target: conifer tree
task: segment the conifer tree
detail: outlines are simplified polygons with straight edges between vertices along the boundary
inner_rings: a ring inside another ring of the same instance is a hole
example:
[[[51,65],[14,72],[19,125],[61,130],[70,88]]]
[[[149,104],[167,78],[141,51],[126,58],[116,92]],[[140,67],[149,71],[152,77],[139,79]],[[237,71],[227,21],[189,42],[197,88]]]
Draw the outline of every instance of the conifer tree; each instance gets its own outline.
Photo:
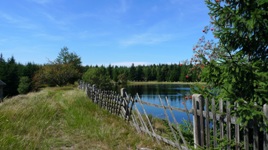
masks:
[[[4,73],[5,79],[5,83],[7,84],[5,88],[4,89],[4,93],[5,93],[9,96],[13,96],[18,94],[17,87],[18,89],[19,80],[18,67],[14,57],[12,55],[12,57],[8,59],[6,65]]]
[[[204,67],[202,70],[202,80],[207,83],[207,87],[204,89],[199,89],[207,96],[222,98],[226,101],[230,101],[233,107],[239,106],[234,112],[239,118],[240,123],[246,126],[253,118],[258,121],[258,126],[263,129],[264,125],[262,109],[263,105],[268,102],[268,48],[268,2],[264,0],[206,0],[206,3],[210,11],[209,14],[211,18],[211,24],[205,27],[203,31],[206,34],[212,31],[216,39],[216,43],[212,40],[206,41],[205,37],[200,38],[198,44],[193,49],[196,54],[192,61],[199,65]]]

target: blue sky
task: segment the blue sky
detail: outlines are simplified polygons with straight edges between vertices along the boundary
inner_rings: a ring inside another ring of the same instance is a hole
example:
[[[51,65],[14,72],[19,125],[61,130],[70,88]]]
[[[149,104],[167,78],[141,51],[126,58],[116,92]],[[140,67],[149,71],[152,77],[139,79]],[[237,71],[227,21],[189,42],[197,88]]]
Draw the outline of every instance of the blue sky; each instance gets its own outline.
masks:
[[[19,0],[6,0],[0,2],[0,52],[6,58],[15,57],[16,61],[21,63],[34,62],[38,64],[43,64],[56,58],[62,47],[67,46],[70,52],[74,52],[82,58],[83,65],[106,65],[111,64],[115,65],[144,64],[177,63],[191,58],[193,54],[192,49],[202,35],[202,30],[209,22],[208,10],[203,0],[197,0],[193,1],[187,0]]]

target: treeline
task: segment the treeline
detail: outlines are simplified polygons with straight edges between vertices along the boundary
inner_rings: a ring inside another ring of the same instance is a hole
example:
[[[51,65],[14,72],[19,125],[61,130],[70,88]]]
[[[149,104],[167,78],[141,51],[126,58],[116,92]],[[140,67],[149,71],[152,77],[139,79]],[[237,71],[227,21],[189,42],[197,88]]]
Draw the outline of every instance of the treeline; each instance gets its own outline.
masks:
[[[14,57],[8,58],[10,59],[5,60],[2,54],[0,54],[0,80],[4,81],[7,85],[4,89],[4,96],[11,96],[19,94],[18,89],[20,81],[21,80],[29,80],[33,78],[34,77],[34,73],[40,68],[40,66],[30,62],[25,65],[21,64],[16,62]],[[28,88],[28,92],[29,91],[34,88],[30,85],[26,88]]]
[[[41,65],[30,62],[26,64],[17,63],[13,55],[11,58],[5,59],[1,53],[0,56],[0,79],[7,84],[4,88],[4,97],[8,97],[13,96],[19,94],[25,94],[31,91],[35,91],[43,87],[48,86],[63,86],[68,84],[72,84],[77,80],[81,79],[82,75],[85,71],[81,64],[81,58],[74,53],[70,53],[67,47],[61,48],[61,50],[56,60],[47,62],[49,63]]]
[[[114,66],[110,65],[106,67],[104,66],[91,66],[87,67],[86,71],[83,75],[83,80],[93,84],[99,85],[99,87],[105,89],[110,87],[112,83],[117,84],[125,84],[129,81],[156,81],[163,82],[161,81],[176,82],[178,81],[183,82],[193,82],[200,81],[199,76],[199,71],[195,71],[193,65],[185,63],[181,64],[172,64],[144,65],[140,65],[136,66],[132,63],[131,67],[119,66]]]
[[[189,63],[177,64],[140,65],[136,66],[133,63],[131,67],[119,66],[114,66],[110,65],[106,67],[104,66],[82,66],[81,58],[77,54],[69,52],[67,47],[61,48],[61,50],[57,58],[53,61],[49,61],[48,63],[41,65],[30,62],[26,64],[17,63],[14,57],[5,59],[1,53],[0,58],[0,80],[4,81],[7,84],[4,89],[4,96],[13,96],[19,94],[25,94],[31,91],[35,91],[46,86],[64,86],[68,84],[72,84],[81,79],[88,82],[88,83],[95,84],[100,88],[107,89],[111,89],[113,85],[123,85],[127,84],[127,81],[165,81],[174,82],[178,81],[185,82],[199,81],[197,72],[192,71],[193,66]]]
[[[136,66],[132,63],[131,67],[119,66],[115,66],[109,65],[108,67],[100,66],[90,66],[87,68],[88,70],[93,69],[98,69],[102,70],[102,74],[107,74],[110,78],[112,80],[116,82],[117,82],[121,79],[120,77],[124,75],[126,79],[130,81],[157,81],[161,82],[162,81],[175,82],[179,81],[184,82],[188,82],[199,81],[197,72],[192,72],[193,65],[184,63],[185,64],[161,64],[155,65],[157,64],[149,65],[140,65]]]

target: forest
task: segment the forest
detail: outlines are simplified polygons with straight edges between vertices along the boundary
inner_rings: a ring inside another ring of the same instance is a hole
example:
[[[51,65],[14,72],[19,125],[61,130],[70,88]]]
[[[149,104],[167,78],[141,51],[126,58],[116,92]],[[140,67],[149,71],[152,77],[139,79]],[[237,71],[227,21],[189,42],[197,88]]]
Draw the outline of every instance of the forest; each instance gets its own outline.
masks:
[[[73,52],[69,52],[68,47],[63,47],[60,51],[57,58],[54,61],[50,61],[45,64],[36,64],[32,62],[24,64],[18,63],[14,57],[6,59],[0,53],[0,80],[6,83],[4,90],[4,97],[8,97],[20,94],[25,94],[31,91],[36,91],[41,88],[47,86],[62,86],[75,83],[77,81],[82,79],[90,83],[95,84],[104,89],[111,89],[113,85],[123,85],[127,84],[127,81],[157,81],[178,82],[176,81],[186,82],[199,81],[198,71],[193,71],[193,65],[187,62],[176,64],[164,64],[142,65],[135,66],[133,63],[130,67],[122,66],[115,66],[111,65],[107,66],[82,66],[81,57]]]

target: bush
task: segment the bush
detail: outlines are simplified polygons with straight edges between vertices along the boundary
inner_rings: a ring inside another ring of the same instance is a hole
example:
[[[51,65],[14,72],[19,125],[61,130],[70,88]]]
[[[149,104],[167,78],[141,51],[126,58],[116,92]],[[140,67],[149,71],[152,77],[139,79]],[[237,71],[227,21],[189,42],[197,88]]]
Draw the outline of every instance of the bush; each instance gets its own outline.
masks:
[[[29,92],[30,90],[30,85],[31,85],[29,77],[25,76],[22,76],[20,79],[18,87],[18,89],[17,89],[20,94],[25,94]]]
[[[100,68],[89,68],[85,74],[84,74],[82,78],[84,81],[89,83],[93,85],[94,84],[99,88],[103,89],[104,90],[111,89],[112,83],[111,85],[111,80],[108,74],[105,70],[106,69]]]

